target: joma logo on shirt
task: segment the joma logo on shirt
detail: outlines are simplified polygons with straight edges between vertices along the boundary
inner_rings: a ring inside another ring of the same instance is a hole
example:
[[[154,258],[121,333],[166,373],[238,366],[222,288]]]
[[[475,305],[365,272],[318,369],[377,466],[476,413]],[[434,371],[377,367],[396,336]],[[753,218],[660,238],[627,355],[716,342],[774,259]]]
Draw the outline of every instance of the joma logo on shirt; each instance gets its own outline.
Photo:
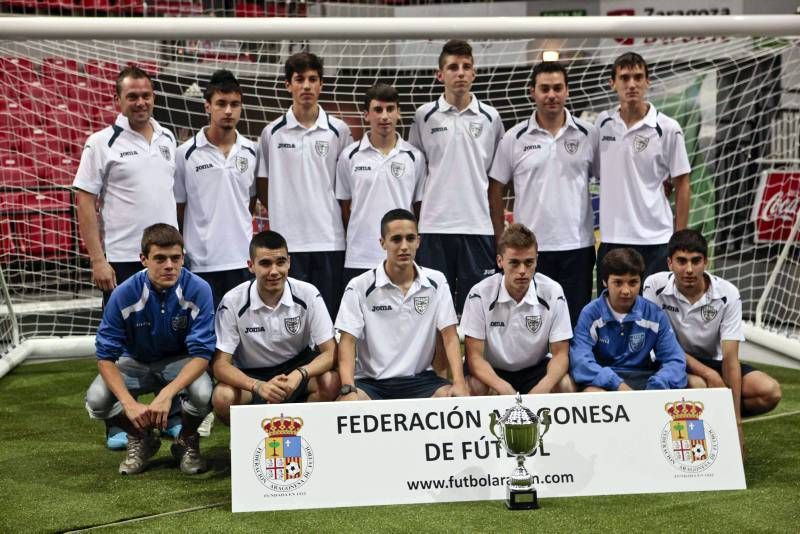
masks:
[[[602,141],[616,141],[616,140],[615,136],[603,136],[601,140]]]
[[[443,132],[449,131],[447,127],[436,127],[431,129],[431,134]]]
[[[505,322],[501,321],[493,321],[488,325],[491,327],[505,327]]]
[[[679,310],[677,307],[669,305],[670,304],[662,304],[662,309],[667,310],[673,312],[678,312]]]
[[[371,312],[384,311],[391,311],[394,309],[389,305],[373,305]]]
[[[138,152],[134,150],[132,151],[121,152],[120,155],[121,159],[123,157],[138,155]]]
[[[365,171],[370,171],[373,169],[369,166],[357,166],[354,168],[354,172]]]
[[[265,327],[261,326],[257,326],[259,327],[246,327],[244,331],[246,332],[244,333],[254,333],[265,332]]]
[[[199,171],[211,168],[213,168],[213,164],[209,163],[205,164],[204,164],[196,166],[195,171],[195,172],[199,172]]]
[[[536,149],[540,149],[542,148],[540,144],[533,144],[535,145],[530,145],[524,146],[523,152],[527,152],[527,151]]]
[[[291,143],[279,143],[277,147],[279,149],[296,148],[295,144]]]

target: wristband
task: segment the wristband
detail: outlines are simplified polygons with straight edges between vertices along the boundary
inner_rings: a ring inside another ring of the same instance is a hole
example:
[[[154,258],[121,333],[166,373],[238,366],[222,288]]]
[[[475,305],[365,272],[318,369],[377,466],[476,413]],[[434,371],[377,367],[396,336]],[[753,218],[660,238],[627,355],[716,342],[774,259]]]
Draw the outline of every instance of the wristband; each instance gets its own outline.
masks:
[[[302,366],[295,369],[300,372],[301,375],[303,380],[306,381],[309,379],[309,375],[307,369],[306,369]]]
[[[259,380],[255,380],[251,388],[251,393],[255,394],[259,394],[257,392],[262,382]]]

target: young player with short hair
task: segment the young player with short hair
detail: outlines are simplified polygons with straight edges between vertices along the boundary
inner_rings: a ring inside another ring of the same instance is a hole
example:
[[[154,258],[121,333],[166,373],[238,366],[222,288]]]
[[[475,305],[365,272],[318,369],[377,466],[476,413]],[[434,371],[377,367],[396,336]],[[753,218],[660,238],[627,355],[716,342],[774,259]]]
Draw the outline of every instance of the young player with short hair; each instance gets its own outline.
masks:
[[[151,433],[155,429],[166,429],[171,402],[181,393],[182,428],[170,449],[184,474],[195,474],[206,470],[206,463],[200,455],[197,428],[209,410],[212,385],[206,370],[214,349],[213,306],[211,291],[206,282],[182,267],[184,243],[176,228],[161,222],[146,228],[141,239],[141,262],[145,268],[118,286],[111,295],[96,335],[96,351],[99,374],[86,393],[86,408],[92,418],[106,420],[128,432],[127,455],[119,467],[120,474],[140,473],[160,446],[160,440]],[[156,392],[156,398],[148,404],[138,402],[138,396]]]
[[[601,273],[605,288],[599,297],[587,305],[581,312],[570,347],[570,371],[577,385],[585,391],[611,391],[684,388],[687,384],[685,357],[667,318],[657,305],[638,295],[645,266],[642,256],[632,248],[614,249],[606,255],[601,265]],[[656,358],[651,360],[651,350]]]
[[[396,129],[400,116],[399,94],[395,88],[380,82],[367,90],[363,103],[364,117],[369,127],[361,140],[346,147],[340,156],[337,167],[336,184],[336,195],[341,205],[343,222],[347,237],[344,277],[347,281],[372,268],[386,256],[381,247],[379,224],[382,216],[389,210],[397,208],[412,209],[425,176],[426,168],[424,158],[418,149],[402,139]]]
[[[650,83],[648,65],[639,54],[629,52],[617,57],[611,68],[609,84],[618,95],[619,107],[599,114],[596,123],[599,139],[600,211],[599,215],[601,242],[597,255],[598,285],[600,288],[599,267],[605,254],[615,248],[635,248],[645,259],[645,276],[666,269],[667,243],[674,230],[684,229],[688,223],[691,193],[689,175],[691,169],[681,127],[675,120],[659,112],[646,98]],[[675,191],[675,221],[673,229],[673,214],[662,186],[668,179]]]
[[[537,272],[537,239],[533,232],[522,224],[516,223],[506,228],[499,240],[497,262],[503,271],[479,282],[469,293],[461,320],[461,329],[465,336],[466,360],[469,369],[468,384],[473,395],[486,395],[491,389],[499,394],[566,392],[576,391],[569,375],[569,343],[572,333],[567,305],[560,284]]]
[[[428,175],[422,191],[419,226],[422,238],[418,257],[420,264],[443,272],[454,295],[455,308],[460,314],[469,289],[484,277],[494,274],[495,256],[495,243],[503,228],[502,184],[487,177],[495,152],[504,130],[498,111],[480,101],[470,91],[476,76],[472,47],[465,41],[453,38],[442,47],[436,78],[444,87],[444,92],[438,99],[417,109],[409,140],[424,153],[428,166]]]
[[[537,272],[550,277],[562,287],[568,304],[571,323],[574,325],[582,308],[591,300],[595,259],[593,219],[589,185],[596,150],[597,132],[594,126],[575,117],[564,107],[568,96],[568,74],[565,67],[557,62],[541,62],[532,70],[530,96],[536,106],[532,116],[507,131],[500,142],[489,175],[503,185],[513,180],[515,197],[514,220],[530,227],[536,235],[538,243]]]
[[[340,400],[415,398],[450,396],[467,396],[469,392],[463,374],[460,345],[456,329],[457,321],[446,279],[440,272],[418,266],[414,261],[419,241],[416,219],[409,210],[395,209],[386,213],[381,221],[381,244],[386,252],[385,260],[373,269],[351,280],[345,291],[335,325],[341,336],[339,347]],[[431,366],[435,348],[437,331],[441,334],[453,384],[433,373]]]
[[[226,292],[251,277],[247,268],[248,246],[252,233],[252,216],[249,206],[255,194],[256,144],[243,136],[236,129],[242,113],[242,90],[238,81],[230,71],[222,69],[213,73],[204,92],[205,110],[209,117],[209,124],[180,146],[177,151],[174,193],[177,204],[178,219],[182,226],[189,268],[210,284],[216,307]]]
[[[273,230],[255,234],[250,242],[248,266],[256,280],[240,284],[225,295],[216,315],[217,346],[212,365],[215,376],[219,382],[214,390],[212,400],[215,413],[224,423],[229,424],[230,406],[244,404],[298,402],[306,400],[335,400],[340,382],[332,371],[336,346],[332,322],[320,294],[313,285],[288,277],[291,260],[285,239]]]
[[[291,277],[311,283],[319,289],[331,316],[335,316],[341,297],[345,247],[345,238],[340,208],[334,193],[337,160],[343,149],[353,142],[349,127],[345,122],[326,113],[318,103],[323,84],[323,61],[312,53],[300,52],[290,56],[285,65],[285,86],[292,96],[292,105],[286,113],[269,124],[261,133],[257,182],[258,198],[268,208],[271,228],[285,237],[292,254]]]

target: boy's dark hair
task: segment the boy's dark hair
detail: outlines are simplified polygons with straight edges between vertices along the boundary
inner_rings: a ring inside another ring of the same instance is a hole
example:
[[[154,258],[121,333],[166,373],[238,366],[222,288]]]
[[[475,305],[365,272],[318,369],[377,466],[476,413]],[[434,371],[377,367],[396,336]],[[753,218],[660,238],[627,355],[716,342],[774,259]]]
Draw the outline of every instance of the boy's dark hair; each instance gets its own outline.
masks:
[[[416,228],[417,220],[413,213],[405,209],[398,208],[389,211],[381,218],[381,236],[385,238],[388,232],[388,225],[392,222],[399,220],[408,220],[414,222]]]
[[[242,90],[240,85],[233,73],[225,69],[220,69],[213,73],[204,91],[203,95],[205,100],[210,103],[215,92],[228,93],[236,93],[242,96]]]
[[[377,83],[371,87],[366,91],[363,103],[364,107],[364,111],[368,111],[372,100],[376,100],[395,103],[399,109],[399,92],[392,86],[385,83]]]
[[[645,76],[645,78],[649,78],[649,71],[647,63],[642,56],[634,52],[628,52],[617,57],[611,67],[610,78],[614,80],[618,69],[626,68],[631,69],[638,66],[643,67]]]
[[[682,251],[693,252],[702,254],[705,259],[708,255],[708,245],[707,241],[699,231],[691,229],[684,229],[676,232],[672,235],[668,243],[668,256],[670,257],[678,251]]]
[[[295,73],[303,73],[309,70],[315,70],[322,81],[323,77],[323,60],[313,53],[307,52],[298,52],[289,57],[285,64],[285,81],[290,82]]]
[[[522,249],[528,249],[534,246],[538,251],[538,242],[532,230],[520,223],[513,223],[504,230],[497,245],[497,252],[502,255],[507,248]]]
[[[444,44],[438,60],[439,68],[441,70],[444,66],[445,57],[449,55],[469,57],[474,63],[474,58],[472,48],[470,44],[467,41],[459,39],[451,39]]]
[[[531,79],[531,86],[535,87],[537,75],[544,73],[562,73],[566,87],[568,87],[569,82],[567,69],[564,65],[556,61],[539,62],[532,70]]]
[[[611,275],[637,275],[642,279],[645,271],[645,263],[641,254],[633,248],[619,248],[608,252],[604,257],[600,265],[602,280],[606,283]]]
[[[152,88],[152,78],[148,73],[137,66],[133,65],[129,65],[122,69],[118,75],[116,81],[116,92],[117,96],[122,96],[122,84],[124,79],[128,77],[135,79],[148,79]]]
[[[144,256],[148,258],[151,246],[156,246],[164,248],[179,245],[183,250],[184,246],[184,241],[179,231],[174,227],[168,224],[162,223],[156,223],[146,228],[143,232],[141,243],[141,251]]]
[[[251,260],[255,258],[256,249],[261,248],[269,249],[271,250],[286,249],[288,254],[288,246],[284,237],[280,234],[274,231],[269,230],[257,233],[252,238],[249,245],[249,253]]]

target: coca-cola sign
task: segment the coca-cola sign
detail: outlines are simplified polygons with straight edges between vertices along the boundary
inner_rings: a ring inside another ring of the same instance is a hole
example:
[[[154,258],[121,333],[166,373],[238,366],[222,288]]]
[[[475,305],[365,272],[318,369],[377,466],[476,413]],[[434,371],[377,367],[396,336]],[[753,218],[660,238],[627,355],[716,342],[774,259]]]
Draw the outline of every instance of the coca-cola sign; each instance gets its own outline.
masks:
[[[793,225],[800,209],[800,172],[768,171],[763,173],[754,204],[753,215],[756,225],[755,242],[784,242],[788,240]]]

